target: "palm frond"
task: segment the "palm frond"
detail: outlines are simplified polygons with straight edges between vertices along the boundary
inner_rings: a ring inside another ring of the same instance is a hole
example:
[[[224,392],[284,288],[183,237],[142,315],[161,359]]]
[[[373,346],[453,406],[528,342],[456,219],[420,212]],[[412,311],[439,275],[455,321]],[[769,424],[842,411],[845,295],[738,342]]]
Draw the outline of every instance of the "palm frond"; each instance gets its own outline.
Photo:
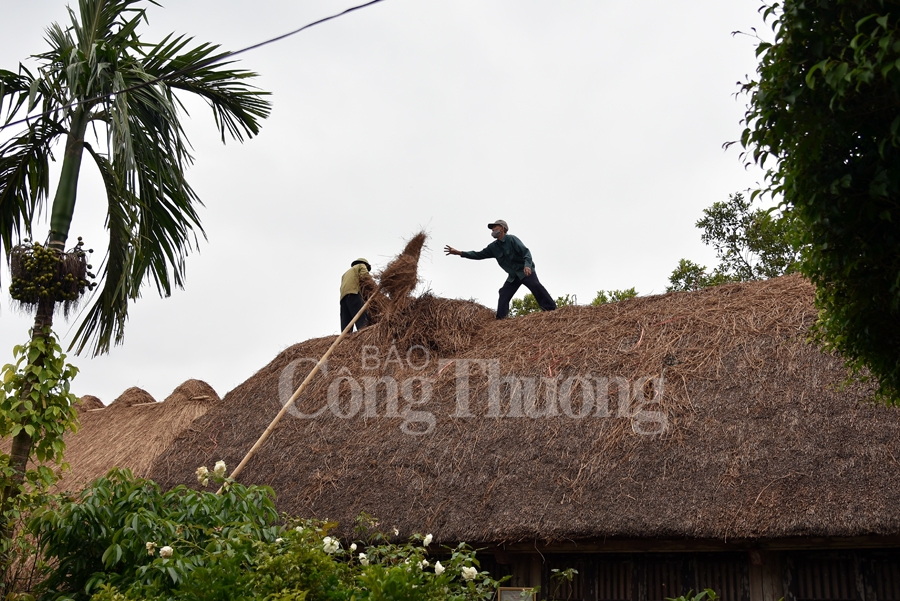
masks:
[[[71,27],[82,51],[86,54],[95,46],[104,42],[115,48],[127,45],[141,21],[146,22],[145,10],[136,6],[143,0],[79,0],[78,16],[70,8]],[[150,4],[159,5],[153,0],[147,0]]]
[[[29,93],[33,79],[25,68],[20,65],[20,74],[0,69],[0,117],[5,112],[6,117],[1,117],[3,124],[8,124],[17,116],[22,108],[28,101]]]
[[[175,287],[184,287],[185,258],[197,245],[197,233],[204,233],[196,209],[201,202],[183,175],[192,160],[173,104],[165,89],[152,86],[118,96],[126,101],[126,108],[114,110],[119,116],[126,115],[125,123],[111,126],[120,128],[118,142],[111,142],[112,160],[85,146],[102,172],[109,206],[107,223],[110,233],[110,245],[100,275],[102,287],[76,334],[73,346],[79,353],[87,349],[94,355],[107,352],[111,345],[121,343],[129,301],[138,298],[142,283],[152,279],[160,296],[169,296]],[[123,155],[126,148],[133,154],[127,161]]]
[[[144,71],[155,78],[166,77],[164,85],[203,97],[212,109],[223,143],[227,132],[235,140],[243,141],[245,135],[251,137],[259,133],[261,120],[269,116],[272,104],[265,98],[268,94],[248,84],[247,80],[257,77],[256,73],[241,69],[227,69],[228,62],[221,62],[229,53],[217,53],[219,45],[203,44],[177,55],[192,39],[179,37],[171,41],[168,37],[148,51],[143,62]]]
[[[120,344],[124,336],[124,328],[130,302],[139,296],[140,281],[134,282],[131,277],[133,270],[131,266],[134,246],[133,235],[136,213],[137,199],[123,188],[122,184],[109,160],[87,144],[86,149],[94,160],[100,172],[107,196],[108,215],[106,224],[110,235],[109,245],[102,264],[97,272],[101,288],[94,296],[85,316],[78,328],[69,347],[79,354],[89,347],[92,356],[108,352],[111,344]]]
[[[0,241],[7,256],[11,248],[21,237],[23,232],[29,234],[32,220],[46,202],[49,191],[49,165],[51,158],[51,150],[50,145],[56,134],[50,121],[38,123],[0,145]]]

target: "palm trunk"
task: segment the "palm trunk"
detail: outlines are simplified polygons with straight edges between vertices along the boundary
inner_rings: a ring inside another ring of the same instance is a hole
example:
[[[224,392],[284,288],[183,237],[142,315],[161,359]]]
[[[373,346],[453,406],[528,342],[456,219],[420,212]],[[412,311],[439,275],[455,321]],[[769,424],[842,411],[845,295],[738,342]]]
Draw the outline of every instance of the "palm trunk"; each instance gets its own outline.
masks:
[[[80,107],[75,109],[71,123],[71,128],[67,138],[62,168],[58,186],[51,209],[50,222],[50,247],[55,249],[59,252],[63,252],[74,212],[78,181],[84,146],[84,139],[88,121],[86,108]]]
[[[2,570],[3,582],[6,583],[9,569],[14,558],[14,548],[11,540],[15,532],[16,524],[6,518],[6,513],[10,510],[15,499],[20,494],[34,439],[23,429],[18,434],[13,437],[10,455],[9,465],[13,470],[13,477],[2,490],[2,500],[0,500],[0,517],[2,517],[2,526],[0,526],[0,535],[7,545],[6,553],[0,559]],[[39,337],[46,337],[52,325],[53,312],[55,300],[40,300],[32,333],[32,340]],[[19,392],[21,396],[25,397],[31,394],[31,389],[27,387]],[[38,356],[34,364],[43,365],[43,357]]]
[[[75,205],[78,180],[84,145],[84,137],[87,125],[87,118],[84,108],[78,107],[72,116],[71,129],[67,139],[60,179],[51,210],[51,226],[49,246],[59,253],[63,253]],[[13,440],[13,445],[10,463],[15,472],[13,480],[4,492],[0,509],[7,510],[11,499],[16,495],[20,486],[24,481],[24,475],[31,449],[32,438],[22,431]],[[55,301],[51,299],[43,299],[39,302],[32,333],[32,339],[43,336],[52,329]],[[22,390],[21,394],[26,397],[31,391]]]
[[[23,482],[32,445],[32,437],[22,429],[13,439],[10,457],[10,465],[15,471],[13,479],[4,490],[1,507],[5,511],[13,498],[18,494],[20,487]],[[54,300],[40,300],[32,332],[32,340],[41,337],[46,337],[52,325],[53,309],[55,304]],[[20,397],[26,397],[31,394],[31,389],[20,391]],[[38,357],[35,363],[39,365],[43,364],[43,357]]]
[[[75,205],[78,180],[84,145],[84,137],[88,121],[85,109],[80,107],[75,109],[71,123],[71,129],[67,138],[60,179],[51,210],[49,247],[60,253],[64,252]],[[3,489],[0,501],[0,516],[4,516],[11,508],[14,500],[21,490],[33,444],[32,436],[22,430],[13,438],[10,456],[10,466],[13,471],[12,478]],[[43,299],[39,302],[32,331],[32,340],[46,336],[52,328],[55,299]],[[4,540],[9,542],[14,533],[14,524],[3,518],[0,534]],[[7,552],[6,557],[0,558],[5,582],[12,556]],[[19,391],[22,397],[30,395],[31,389]],[[43,361],[43,357],[38,357],[34,364],[40,365]]]

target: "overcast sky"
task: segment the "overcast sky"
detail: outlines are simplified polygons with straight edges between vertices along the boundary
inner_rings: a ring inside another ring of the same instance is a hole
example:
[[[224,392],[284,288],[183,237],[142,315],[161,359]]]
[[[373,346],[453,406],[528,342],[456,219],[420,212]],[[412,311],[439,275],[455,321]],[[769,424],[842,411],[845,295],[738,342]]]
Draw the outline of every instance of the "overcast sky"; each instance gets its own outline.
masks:
[[[223,396],[294,342],[339,333],[338,281],[353,259],[366,256],[376,270],[384,266],[420,228],[428,231],[430,249],[420,261],[421,287],[444,297],[473,299],[493,308],[505,275],[495,263],[443,256],[443,245],[478,251],[492,241],[486,223],[502,217],[531,250],[539,277],[552,295],[576,294],[580,304],[590,303],[597,291],[633,287],[642,295],[662,293],[680,257],[714,265],[714,253],[701,243],[695,224],[704,208],[762,180],[758,169],[744,170],[737,147],[724,152],[722,143],[739,138],[746,97],[735,97],[736,83],[755,71],[754,39],[731,32],[763,28],[754,0],[387,0],[241,56],[240,66],[258,72],[257,86],[272,93],[273,112],[256,139],[222,145],[208,107],[186,99],[190,115],[183,119],[197,158],[187,177],[206,205],[200,214],[209,239],[188,260],[187,288],[162,301],[150,287],[131,308],[124,344],[102,358],[72,357],[81,372],[72,385],[77,395],[92,394],[109,404],[129,386],[140,386],[161,401],[186,378],[204,379]],[[148,7],[149,25],[142,30],[143,39],[156,42],[172,30],[235,51],[355,5],[341,0],[189,0]],[[43,30],[52,22],[68,23],[65,0],[3,0],[0,40],[0,67],[13,70],[30,55],[44,51]],[[70,240],[80,235],[97,250],[105,248],[103,197],[94,165],[85,159]],[[31,319],[10,309],[5,256],[0,301],[0,364],[12,360],[11,347],[26,340]],[[55,328],[67,343],[74,329],[59,316]],[[46,223],[35,227],[39,240],[46,236]]]

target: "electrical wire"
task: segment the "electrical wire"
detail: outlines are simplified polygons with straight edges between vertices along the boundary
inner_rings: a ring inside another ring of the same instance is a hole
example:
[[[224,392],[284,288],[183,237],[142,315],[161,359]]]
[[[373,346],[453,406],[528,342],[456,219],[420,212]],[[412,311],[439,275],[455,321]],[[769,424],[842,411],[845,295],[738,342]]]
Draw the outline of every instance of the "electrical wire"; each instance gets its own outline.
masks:
[[[22,124],[34,119],[42,118],[58,111],[72,108],[83,103],[88,103],[151,86],[171,78],[187,74],[193,71],[230,59],[235,56],[290,37],[312,27],[378,3],[385,0],[372,0],[366,3],[352,7],[341,12],[310,23],[292,31],[233,52],[228,52],[220,56],[209,59],[182,69],[119,91],[113,92],[74,102],[68,105],[38,114],[29,116],[0,126],[0,131],[12,126]]]

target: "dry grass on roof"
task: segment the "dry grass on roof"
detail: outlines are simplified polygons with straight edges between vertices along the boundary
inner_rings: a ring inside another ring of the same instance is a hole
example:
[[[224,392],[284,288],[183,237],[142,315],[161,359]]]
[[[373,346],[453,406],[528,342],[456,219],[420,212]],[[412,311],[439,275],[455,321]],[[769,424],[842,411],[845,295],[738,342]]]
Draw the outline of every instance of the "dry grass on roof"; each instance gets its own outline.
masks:
[[[382,291],[393,301],[404,298],[411,293],[419,281],[417,273],[418,262],[427,237],[424,232],[420,232],[411,238],[401,253],[393,260],[376,276]]]
[[[385,313],[378,324],[372,331],[372,337],[380,348],[387,348],[392,344],[407,351],[411,349],[421,354],[422,350],[412,348],[418,346],[443,355],[459,353],[470,347],[474,338],[495,318],[495,312],[473,301],[450,300],[436,297],[429,290],[413,301],[395,303],[391,310]]]
[[[152,403],[157,402],[148,392],[138,387],[131,387],[126,390],[110,404],[109,408],[119,408]]]
[[[411,300],[390,317],[345,339],[299,401],[295,418],[285,418],[239,477],[242,482],[272,485],[281,510],[297,515],[337,519],[346,535],[362,510],[407,534],[429,531],[440,541],[507,542],[652,537],[723,539],[888,534],[900,531],[900,411],[867,403],[871,389],[859,384],[839,388],[848,375],[840,359],[806,343],[808,329],[815,319],[812,285],[797,275],[771,280],[641,298],[596,307],[578,306],[501,321],[491,320],[487,307],[425,295]],[[335,337],[314,339],[288,348],[182,433],[154,465],[150,475],[164,486],[194,483],[193,468],[222,459],[234,467]],[[606,393],[586,407],[582,393],[586,382]],[[548,415],[547,395],[556,389],[556,410]],[[396,384],[396,410],[389,401],[391,382]],[[496,406],[489,402],[491,387],[500,395]],[[329,389],[341,391],[329,407]]]
[[[80,398],[80,402],[77,406],[77,410],[80,412],[85,411],[104,408],[104,405],[98,397],[91,395],[85,395]]]
[[[76,434],[67,436],[65,459],[72,468],[64,474],[58,486],[62,489],[77,490],[92,480],[105,474],[114,467],[130,468],[139,478],[147,476],[153,463],[161,452],[179,435],[210,408],[221,401],[211,386],[199,380],[188,380],[176,388],[164,402],[155,402],[150,394],[140,388],[130,388],[107,407],[79,412],[80,428]]]

